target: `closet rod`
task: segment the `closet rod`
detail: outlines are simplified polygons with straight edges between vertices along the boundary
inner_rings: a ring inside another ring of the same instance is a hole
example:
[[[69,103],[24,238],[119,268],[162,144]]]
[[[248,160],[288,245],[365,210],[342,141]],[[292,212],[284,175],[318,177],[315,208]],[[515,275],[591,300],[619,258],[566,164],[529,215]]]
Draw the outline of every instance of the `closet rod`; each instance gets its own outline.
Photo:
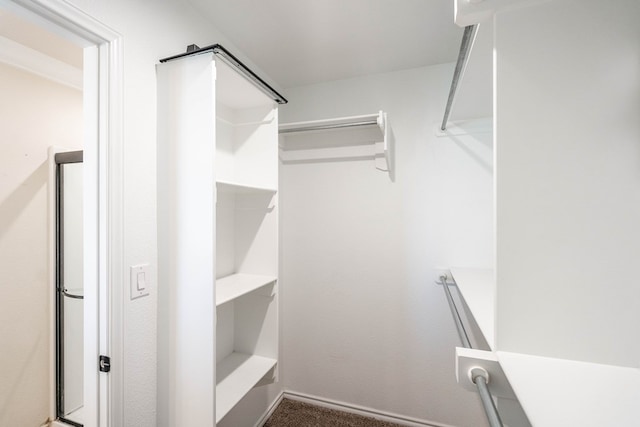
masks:
[[[377,119],[373,119],[371,120],[363,121],[346,123],[332,124],[320,125],[308,126],[304,126],[293,128],[280,129],[278,133],[282,134],[309,131],[327,130],[334,129],[365,126],[378,125]]]
[[[486,377],[480,374],[473,376],[472,381],[477,387],[486,416],[489,423],[490,427],[503,427],[500,417],[488,388]],[[447,280],[447,276],[443,275],[440,280],[443,287],[452,312],[458,333],[465,348],[472,348],[470,341],[458,310],[453,299]]]
[[[451,85],[442,124],[440,130],[445,131],[448,120],[457,89],[458,84],[465,70],[474,40],[477,32],[478,24],[467,26],[464,29],[461,45]]]
[[[201,48],[194,44],[187,46],[187,52],[162,59],[159,61],[162,63],[188,56],[208,52],[212,52],[217,56],[224,60],[229,65],[236,68],[239,72],[252,82],[266,94],[279,104],[287,104],[288,102],[286,98],[285,98],[274,89],[220,44],[215,44]]]

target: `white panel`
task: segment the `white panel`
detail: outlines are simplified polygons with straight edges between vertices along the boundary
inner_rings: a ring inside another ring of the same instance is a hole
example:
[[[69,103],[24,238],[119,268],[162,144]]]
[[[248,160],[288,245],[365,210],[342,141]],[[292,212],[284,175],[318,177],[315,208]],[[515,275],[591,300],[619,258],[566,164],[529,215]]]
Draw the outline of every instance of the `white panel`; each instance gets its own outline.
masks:
[[[278,238],[278,210],[276,206],[278,196],[265,193],[251,195],[237,194],[236,201],[238,208],[236,212],[236,242],[235,251],[236,272],[277,276],[278,254],[277,242]]]
[[[497,303],[497,346],[499,350],[633,367],[637,367],[640,359],[640,292],[637,256],[640,252],[640,174],[640,121],[640,68],[637,63],[640,46],[640,3],[633,0],[616,1],[615,5],[595,0],[568,0],[543,3],[535,7],[501,13],[496,16],[496,85]]]
[[[235,231],[236,227],[235,214],[235,195],[232,193],[218,191],[217,195],[216,214],[216,278],[224,277],[236,272],[235,259]]]
[[[278,330],[277,297],[275,291],[271,296],[254,293],[246,295],[242,298],[238,299],[234,302],[235,308],[235,312],[234,349],[240,353],[255,354],[276,359],[278,358]]]
[[[212,54],[205,54],[158,65],[158,224],[160,312],[170,319],[166,330],[161,330],[167,347],[159,350],[171,354],[159,368],[168,374],[171,391],[168,401],[160,403],[169,407],[169,425],[213,425],[215,421],[214,408],[214,364],[215,304],[214,300],[215,256],[214,227],[215,221],[214,150],[215,128],[214,78],[215,72]]]
[[[277,187],[277,164],[278,159],[277,154],[277,119],[273,119],[270,123],[266,123],[259,125],[252,125],[236,126],[234,137],[235,138],[236,176],[241,177],[249,184],[271,187]],[[270,110],[265,114],[278,117],[275,111]]]
[[[605,426],[632,426],[637,425],[638,402],[640,401],[640,370],[615,366],[565,360],[504,352],[497,352],[498,359],[517,395],[532,425],[541,427],[564,426],[598,427]]]
[[[234,131],[233,124],[226,120],[218,118],[216,122],[217,123],[216,134],[216,176],[218,180],[235,180],[235,163],[233,159],[234,145],[233,141]],[[221,104],[217,104],[217,109],[220,110],[224,108]]]
[[[231,354],[234,350],[234,329],[235,307],[234,303],[228,303],[216,308],[216,362],[218,363]]]

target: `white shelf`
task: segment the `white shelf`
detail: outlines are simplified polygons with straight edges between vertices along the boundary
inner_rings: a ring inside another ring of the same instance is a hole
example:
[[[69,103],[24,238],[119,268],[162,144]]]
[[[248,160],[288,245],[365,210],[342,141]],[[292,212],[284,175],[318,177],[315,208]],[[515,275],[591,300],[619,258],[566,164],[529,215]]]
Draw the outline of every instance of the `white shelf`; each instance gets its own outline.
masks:
[[[268,358],[254,355],[250,355],[234,352],[217,364],[216,371],[217,384],[216,385],[216,424],[220,421],[277,363],[276,359]]]
[[[217,280],[215,285],[216,289],[216,306],[218,306],[235,299],[248,293],[268,285],[275,283],[277,277],[269,276],[242,274],[234,274]]]
[[[489,269],[451,268],[451,273],[464,300],[472,314],[486,341],[493,351],[495,348],[495,275],[493,270]]]
[[[606,426],[629,426],[638,425],[638,405],[640,401],[640,370],[631,368],[536,356],[498,351],[498,360],[532,425],[538,427],[565,426],[597,427]]]
[[[241,194],[260,193],[258,192],[271,193],[276,193],[277,189],[264,187],[256,186],[244,183],[218,180],[216,183],[218,191],[223,192]]]
[[[389,172],[392,177],[393,162],[392,157],[393,145],[386,113],[380,110],[378,113],[358,116],[343,117],[321,120],[287,123],[279,124],[280,140],[279,144],[281,160],[286,164],[291,163],[315,161],[332,161],[373,159],[378,169]]]

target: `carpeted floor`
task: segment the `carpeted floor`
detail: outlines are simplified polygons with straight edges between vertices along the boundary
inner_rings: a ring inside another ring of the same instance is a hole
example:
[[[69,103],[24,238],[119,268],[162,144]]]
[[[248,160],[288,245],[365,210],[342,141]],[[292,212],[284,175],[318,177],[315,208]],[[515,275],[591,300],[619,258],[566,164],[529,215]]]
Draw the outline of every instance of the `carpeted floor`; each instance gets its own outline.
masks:
[[[397,424],[378,420],[362,416],[316,406],[288,399],[283,399],[272,415],[263,426],[266,427],[369,427],[401,427]]]

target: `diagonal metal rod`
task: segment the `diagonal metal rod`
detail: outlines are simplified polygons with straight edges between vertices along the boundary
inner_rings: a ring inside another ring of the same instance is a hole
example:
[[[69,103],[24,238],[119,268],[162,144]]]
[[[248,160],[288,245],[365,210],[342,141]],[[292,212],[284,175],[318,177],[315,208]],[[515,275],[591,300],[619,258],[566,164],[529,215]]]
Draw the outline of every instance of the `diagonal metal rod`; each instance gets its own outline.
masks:
[[[457,89],[458,84],[463,74],[466,67],[471,49],[476,36],[477,30],[479,24],[468,26],[465,27],[458,57],[451,85],[443,119],[440,130],[445,131]]]
[[[477,388],[480,396],[483,407],[489,423],[490,427],[504,427],[500,417],[489,390],[488,387],[486,378],[483,376],[476,376],[473,381]]]
[[[455,304],[450,290],[448,285],[446,276],[441,276],[440,279],[451,310],[453,315],[457,330],[463,345],[466,348],[472,348],[471,344],[465,329],[460,315]]]

